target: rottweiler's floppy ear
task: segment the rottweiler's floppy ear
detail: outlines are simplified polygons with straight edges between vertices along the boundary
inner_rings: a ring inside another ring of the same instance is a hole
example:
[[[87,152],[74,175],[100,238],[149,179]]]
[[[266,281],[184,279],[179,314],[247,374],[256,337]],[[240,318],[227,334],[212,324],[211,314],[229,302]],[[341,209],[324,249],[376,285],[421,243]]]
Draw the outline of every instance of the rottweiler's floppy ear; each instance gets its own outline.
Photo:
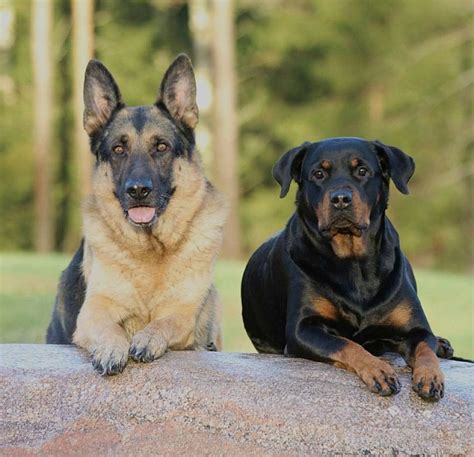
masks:
[[[398,190],[404,194],[408,194],[409,190],[407,185],[415,170],[415,163],[412,157],[411,157],[399,149],[393,146],[389,146],[382,143],[377,140],[372,142],[378,152],[382,168],[385,174],[392,179]]]
[[[117,108],[122,105],[121,95],[118,86],[110,73],[104,65],[99,60],[90,60],[86,68],[83,94],[85,109],[84,108],[83,122],[84,128],[90,136],[105,126],[113,112]]]
[[[160,97],[157,103],[162,103],[174,119],[183,124],[189,128],[194,129],[198,123],[199,113],[196,101],[196,85],[194,73],[191,61],[185,54],[180,54],[170,66],[166,72],[160,87]]]
[[[292,178],[298,183],[300,180],[301,166],[306,152],[306,148],[311,142],[306,142],[288,151],[275,163],[272,171],[274,179],[280,184],[281,188],[280,199],[286,196],[289,190]]]

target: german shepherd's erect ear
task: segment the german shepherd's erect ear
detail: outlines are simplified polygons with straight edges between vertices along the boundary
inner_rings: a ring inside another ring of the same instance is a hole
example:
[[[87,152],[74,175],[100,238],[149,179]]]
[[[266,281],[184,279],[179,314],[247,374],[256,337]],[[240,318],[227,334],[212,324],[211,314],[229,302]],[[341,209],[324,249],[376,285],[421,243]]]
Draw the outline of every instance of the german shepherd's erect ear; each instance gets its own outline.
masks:
[[[196,86],[193,68],[189,57],[184,54],[180,54],[170,66],[166,72],[160,87],[160,94],[156,105],[163,105],[172,117],[180,124],[192,130],[196,127],[199,117],[198,108],[196,102]]]
[[[123,106],[120,92],[118,86],[110,73],[104,65],[99,60],[91,60],[88,64],[85,74],[84,91],[83,95],[85,107],[83,121],[84,128],[88,134],[90,136],[96,133],[106,125],[114,111]]]

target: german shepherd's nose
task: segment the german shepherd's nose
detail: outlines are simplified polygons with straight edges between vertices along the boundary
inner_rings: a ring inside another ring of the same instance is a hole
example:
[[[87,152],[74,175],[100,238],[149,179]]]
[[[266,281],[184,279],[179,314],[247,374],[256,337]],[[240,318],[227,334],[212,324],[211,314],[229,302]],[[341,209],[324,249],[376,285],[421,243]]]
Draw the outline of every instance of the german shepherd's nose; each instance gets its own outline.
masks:
[[[136,200],[142,200],[146,198],[153,190],[152,183],[151,179],[143,179],[139,181],[137,180],[128,180],[126,183],[126,191],[128,195],[132,198]]]
[[[351,205],[352,201],[352,191],[348,189],[339,189],[330,193],[330,201],[333,206],[337,209],[344,209]]]

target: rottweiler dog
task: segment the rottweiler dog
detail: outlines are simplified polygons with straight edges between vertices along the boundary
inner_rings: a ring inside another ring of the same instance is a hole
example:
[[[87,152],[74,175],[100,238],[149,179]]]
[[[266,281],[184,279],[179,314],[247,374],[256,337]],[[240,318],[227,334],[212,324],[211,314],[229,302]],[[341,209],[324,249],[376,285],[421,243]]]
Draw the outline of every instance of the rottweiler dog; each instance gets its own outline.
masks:
[[[400,384],[394,369],[376,356],[388,351],[400,353],[413,371],[413,388],[423,399],[436,401],[444,396],[444,378],[437,356],[450,357],[453,352],[449,342],[433,335],[417,294],[417,287],[412,268],[401,250],[398,233],[386,215],[390,178],[402,194],[408,194],[407,184],[415,170],[414,160],[397,147],[358,138],[329,138],[315,143],[306,142],[283,155],[273,168],[273,176],[281,187],[281,199],[287,194],[292,180],[297,183],[296,210],[283,230],[264,243],[251,257],[243,275],[242,288],[243,320],[248,335],[258,351],[266,353],[284,353],[291,356],[326,362],[355,372],[372,391],[385,396],[399,393]]]
[[[122,372],[130,356],[135,361],[149,362],[162,356],[166,350],[215,350],[221,347],[220,320],[220,302],[213,281],[214,264],[222,241],[227,205],[225,199],[205,177],[195,142],[194,129],[198,121],[195,79],[190,59],[180,54],[165,72],[156,102],[148,106],[129,107],[124,104],[117,84],[105,66],[98,61],[91,61],[86,69],[84,89],[84,127],[90,138],[91,150],[96,159],[92,182],[92,192],[83,205],[83,241],[61,278],[51,321],[47,333],[47,343],[64,344],[74,343],[91,353],[93,367],[104,376]]]

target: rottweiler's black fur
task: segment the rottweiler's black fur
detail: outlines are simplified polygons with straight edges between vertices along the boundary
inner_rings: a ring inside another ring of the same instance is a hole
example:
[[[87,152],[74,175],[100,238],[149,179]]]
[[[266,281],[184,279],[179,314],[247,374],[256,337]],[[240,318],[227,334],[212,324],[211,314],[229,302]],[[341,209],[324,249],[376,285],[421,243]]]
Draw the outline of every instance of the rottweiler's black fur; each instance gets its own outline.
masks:
[[[400,353],[413,369],[413,388],[424,399],[437,400],[443,396],[444,382],[436,355],[449,357],[453,352],[448,342],[433,335],[418,298],[416,283],[411,266],[401,251],[398,234],[385,213],[388,202],[390,177],[401,193],[408,193],[407,184],[414,171],[414,160],[396,147],[357,138],[333,138],[314,143],[306,143],[287,152],[274,166],[273,175],[281,186],[281,198],[287,194],[292,179],[298,183],[296,208],[285,229],[264,243],[252,256],[246,268],[242,283],[243,320],[247,332],[258,352],[277,353],[331,363],[356,372],[372,391],[385,395],[397,393],[400,387],[396,374],[388,364],[372,355],[392,351]]]

